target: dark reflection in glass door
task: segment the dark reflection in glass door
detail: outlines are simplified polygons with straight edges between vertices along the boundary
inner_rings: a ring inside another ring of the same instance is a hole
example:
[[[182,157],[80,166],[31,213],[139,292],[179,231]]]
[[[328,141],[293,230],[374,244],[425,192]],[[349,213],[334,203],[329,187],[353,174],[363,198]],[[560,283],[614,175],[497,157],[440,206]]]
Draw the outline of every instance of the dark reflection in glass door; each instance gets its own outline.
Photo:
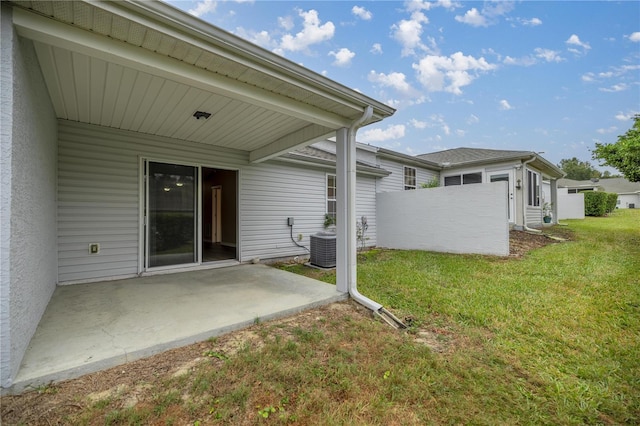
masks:
[[[193,263],[197,262],[196,241],[197,222],[196,207],[197,167],[162,163],[148,162],[148,202],[147,209],[148,231],[148,267],[153,267]]]

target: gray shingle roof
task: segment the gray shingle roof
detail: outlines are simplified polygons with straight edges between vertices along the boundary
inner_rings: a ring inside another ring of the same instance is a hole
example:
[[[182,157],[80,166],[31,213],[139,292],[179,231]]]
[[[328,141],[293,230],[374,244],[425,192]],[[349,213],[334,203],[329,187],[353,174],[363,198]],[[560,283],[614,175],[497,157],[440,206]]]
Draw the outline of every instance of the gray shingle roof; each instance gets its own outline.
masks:
[[[473,162],[493,161],[505,159],[524,158],[529,157],[535,153],[528,151],[504,150],[465,148],[456,148],[427,154],[418,155],[417,157],[426,160],[438,163],[450,163],[450,165],[460,165]]]
[[[595,182],[588,180],[580,181],[568,179],[558,179],[558,187],[580,188],[591,187],[598,187],[607,192],[622,194],[640,192],[640,182],[631,182],[624,178],[611,178],[607,179],[601,179]]]

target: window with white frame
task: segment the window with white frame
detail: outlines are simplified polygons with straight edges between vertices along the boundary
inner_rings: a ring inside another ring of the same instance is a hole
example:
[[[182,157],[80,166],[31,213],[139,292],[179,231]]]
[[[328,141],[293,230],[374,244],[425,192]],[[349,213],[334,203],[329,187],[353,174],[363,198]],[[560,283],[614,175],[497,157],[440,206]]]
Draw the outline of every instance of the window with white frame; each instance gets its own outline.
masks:
[[[476,173],[471,173],[452,175],[444,177],[444,186],[467,185],[469,184],[482,183],[482,172],[474,172]]]
[[[326,207],[326,213],[335,219],[336,218],[337,208],[336,192],[337,188],[336,179],[336,175],[327,174],[327,185],[326,196],[327,200]]]
[[[540,175],[537,173],[527,169],[527,179],[528,201],[528,206],[540,206]]]
[[[411,190],[416,189],[416,168],[408,167],[404,166],[404,190]]]

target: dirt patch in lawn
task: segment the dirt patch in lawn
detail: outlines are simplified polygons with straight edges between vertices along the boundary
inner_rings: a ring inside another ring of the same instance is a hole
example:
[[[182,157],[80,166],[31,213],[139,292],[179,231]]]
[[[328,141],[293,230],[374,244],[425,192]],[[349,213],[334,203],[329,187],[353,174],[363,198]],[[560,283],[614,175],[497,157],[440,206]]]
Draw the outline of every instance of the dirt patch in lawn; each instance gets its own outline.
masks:
[[[532,250],[552,244],[560,243],[572,240],[573,234],[570,229],[556,226],[552,228],[546,229],[541,233],[537,233],[525,231],[518,231],[512,230],[509,235],[510,241],[510,257],[520,258]]]

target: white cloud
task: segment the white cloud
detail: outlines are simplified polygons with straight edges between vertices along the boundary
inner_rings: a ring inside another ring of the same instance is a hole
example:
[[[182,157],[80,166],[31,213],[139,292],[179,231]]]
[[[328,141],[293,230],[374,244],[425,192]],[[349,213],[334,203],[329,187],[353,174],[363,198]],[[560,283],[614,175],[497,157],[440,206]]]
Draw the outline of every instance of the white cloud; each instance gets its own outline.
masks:
[[[619,112],[619,113],[615,115],[615,119],[619,120],[620,121],[625,121],[632,120],[636,115],[640,114],[640,111],[631,111],[627,113]]]
[[[481,14],[476,8],[472,8],[466,12],[463,16],[455,16],[455,20],[459,22],[464,23],[476,27],[485,27],[489,26],[486,17]]]
[[[530,66],[534,65],[538,62],[534,57],[530,56],[526,56],[519,58],[513,58],[509,56],[507,56],[503,61],[503,63],[507,65]]]
[[[399,92],[407,94],[411,94],[413,90],[410,85],[406,80],[405,74],[397,72],[393,72],[388,74],[381,73],[377,73],[373,70],[368,74],[368,79],[370,82],[377,83],[383,86],[387,87],[391,87]]]
[[[353,14],[363,20],[368,20],[372,19],[372,13],[364,8],[365,7],[357,6],[353,6],[352,11]]]
[[[616,84],[608,88],[601,88],[598,90],[605,92],[617,92],[624,91],[628,89],[628,87],[626,84],[622,83],[620,84]]]
[[[476,124],[480,122],[480,118],[473,114],[471,114],[466,121],[468,125],[475,124]]]
[[[403,20],[391,26],[392,33],[392,37],[403,46],[402,52],[402,56],[407,56],[415,53],[415,49],[428,50],[422,42],[421,38],[423,30],[423,24],[427,24],[429,22],[427,17],[421,12],[413,12],[410,20]]]
[[[287,16],[285,17],[278,17],[278,22],[279,26],[283,28],[287,31],[291,31],[294,27],[294,22],[292,17],[291,16]]]
[[[640,42],[640,32],[634,32],[628,36],[629,40],[633,42]]]
[[[608,134],[616,132],[618,128],[615,126],[611,126],[611,127],[604,129],[606,128],[601,128],[596,130],[597,133],[602,134]]]
[[[514,2],[510,1],[495,1],[491,2],[485,2],[481,12],[474,8],[470,9],[462,16],[459,15],[455,17],[456,21],[476,27],[486,27],[498,23],[498,18],[507,14],[514,9]]]
[[[523,25],[528,26],[537,26],[542,25],[543,21],[538,18],[534,17],[535,18],[527,19],[521,19],[520,21]]]
[[[338,52],[333,51],[329,52],[329,56],[334,56],[335,58],[333,65],[344,67],[351,65],[351,60],[355,57],[355,53],[351,51],[347,48],[341,48]]]
[[[594,74],[591,72],[587,72],[586,74],[582,75],[581,79],[585,82],[591,82],[595,81]]]
[[[389,125],[386,129],[382,129],[378,128],[362,131],[358,137],[358,142],[381,142],[391,140],[399,139],[405,136],[405,126],[401,124],[397,125]]]
[[[409,11],[424,10],[430,10],[436,7],[440,7],[444,8],[448,10],[452,10],[456,8],[461,7],[457,2],[449,0],[439,0],[435,1],[429,0],[409,0],[405,2],[406,9]]]
[[[424,121],[420,121],[416,119],[412,119],[411,118],[410,123],[414,128],[419,129],[424,129],[428,127],[428,123]]]
[[[294,35],[286,34],[281,38],[280,49],[284,51],[304,51],[310,46],[331,39],[334,35],[335,31],[335,27],[331,20],[322,25],[316,10],[312,9],[308,11],[299,10],[299,16],[303,18],[303,30]]]
[[[201,17],[207,13],[214,12],[217,6],[217,1],[213,0],[205,0],[198,2],[194,8],[188,10],[189,13],[197,17]]]
[[[382,54],[383,52],[382,47],[380,43],[374,43],[370,51],[373,54]]]
[[[569,38],[565,43],[569,45],[568,50],[574,53],[578,54],[583,53],[591,49],[590,45],[586,42],[582,42],[580,39],[576,34],[572,34]],[[581,51],[572,47],[572,46],[576,46],[582,48],[583,50]]]
[[[510,110],[514,108],[509,104],[509,103],[507,100],[504,99],[499,101],[499,109],[502,110]]]
[[[543,59],[547,62],[560,62],[564,60],[559,54],[559,52],[553,50],[541,48],[535,48],[534,51],[535,57]]]
[[[461,88],[469,84],[477,77],[480,72],[485,72],[495,69],[496,65],[490,64],[482,57],[478,59],[471,56],[465,56],[460,52],[456,52],[448,57],[429,55],[421,59],[419,63],[412,66],[416,71],[418,79],[427,90],[432,92],[441,91],[449,92],[458,95],[462,93]]]

